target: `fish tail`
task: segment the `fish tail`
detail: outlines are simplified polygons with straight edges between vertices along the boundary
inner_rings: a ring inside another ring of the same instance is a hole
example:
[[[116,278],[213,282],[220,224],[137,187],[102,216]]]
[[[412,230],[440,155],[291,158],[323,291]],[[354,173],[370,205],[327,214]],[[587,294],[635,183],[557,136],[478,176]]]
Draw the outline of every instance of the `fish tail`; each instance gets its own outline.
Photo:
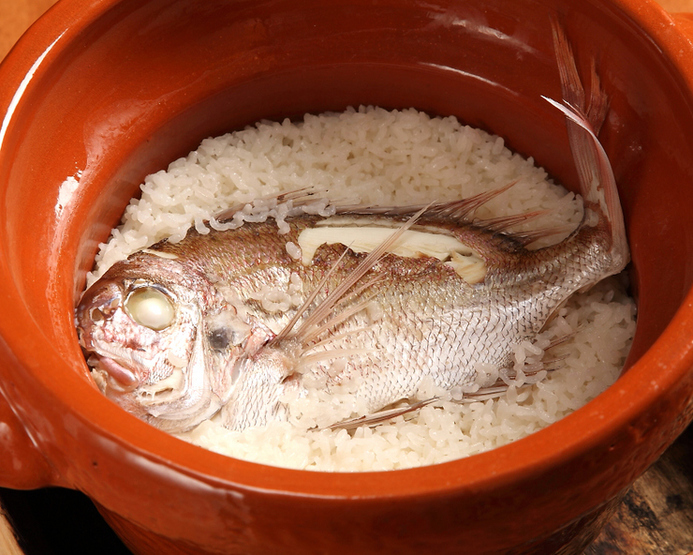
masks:
[[[608,109],[608,98],[601,85],[594,60],[591,65],[589,94],[587,93],[578,72],[573,51],[562,27],[556,20],[552,20],[552,28],[554,47],[560,78],[562,93],[562,103],[546,97],[542,97],[565,115],[569,142],[579,178],[581,194],[588,204],[599,208],[605,222],[609,226],[611,238],[611,249],[614,266],[620,269],[628,262],[628,250],[624,220],[615,179],[609,159],[598,137],[599,132],[605,120]]]

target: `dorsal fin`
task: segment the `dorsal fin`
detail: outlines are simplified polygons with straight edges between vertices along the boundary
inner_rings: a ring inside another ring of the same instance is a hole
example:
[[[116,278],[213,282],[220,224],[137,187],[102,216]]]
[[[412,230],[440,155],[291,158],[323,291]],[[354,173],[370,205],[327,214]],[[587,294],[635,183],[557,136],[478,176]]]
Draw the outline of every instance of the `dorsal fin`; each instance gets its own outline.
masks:
[[[330,205],[335,215],[372,216],[411,218],[414,214],[418,214],[417,219],[424,219],[430,222],[440,221],[448,224],[469,225],[495,233],[501,233],[514,239],[520,244],[525,246],[541,237],[548,236],[562,231],[549,230],[530,233],[522,232],[511,232],[510,228],[515,225],[526,222],[544,215],[551,211],[545,210],[488,219],[479,219],[474,217],[477,209],[516,185],[519,181],[515,180],[494,189],[480,193],[464,199],[445,202],[398,206],[394,205],[377,207],[358,204],[342,204],[338,202]],[[319,195],[323,191],[317,191],[311,188],[303,188],[290,192],[262,197],[258,201],[272,201],[276,204],[290,202],[293,215],[321,200],[328,201]],[[245,208],[245,204],[239,204],[225,210],[213,218],[219,225],[232,219],[235,213]]]
[[[490,231],[502,232],[506,232],[513,226],[533,220],[546,215],[550,213],[550,210],[535,210],[537,211],[527,212],[519,214],[486,219],[476,222],[484,228]]]
[[[526,247],[537,241],[553,236],[564,235],[574,231],[575,225],[566,224],[546,228],[542,228],[526,231],[516,231],[507,235],[523,246]]]
[[[421,219],[438,219],[465,224],[471,224],[476,210],[494,198],[505,192],[518,183],[518,181],[512,181],[500,187],[463,199],[446,202],[436,202],[425,204],[398,206],[385,206],[373,207],[361,205],[349,205],[335,206],[336,213],[342,215],[353,215],[399,217],[409,217],[418,212]]]
[[[539,240],[556,235],[568,233],[574,229],[574,225],[562,225],[528,231],[511,231],[512,227],[552,214],[552,209],[536,210],[512,215],[481,219],[474,217],[476,210],[491,200],[513,187],[518,181],[512,181],[500,187],[473,196],[465,199],[447,202],[438,202],[430,204],[428,208],[421,212],[426,207],[421,205],[370,207],[356,205],[342,206],[336,206],[336,214],[341,215],[399,217],[408,216],[418,211],[422,213],[420,218],[428,223],[438,221],[446,223],[455,223],[459,225],[472,225],[478,229],[501,234],[515,241],[520,245],[525,247]]]

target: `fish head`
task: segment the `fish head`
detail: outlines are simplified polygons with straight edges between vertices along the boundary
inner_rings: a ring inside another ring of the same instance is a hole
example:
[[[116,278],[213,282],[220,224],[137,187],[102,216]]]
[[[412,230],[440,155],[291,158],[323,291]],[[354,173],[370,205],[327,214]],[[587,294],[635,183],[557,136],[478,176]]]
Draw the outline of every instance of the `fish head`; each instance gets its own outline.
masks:
[[[178,302],[178,297],[165,287],[145,280],[102,280],[85,293],[77,310],[77,327],[81,346],[92,355],[96,368],[105,372],[109,388],[125,391],[130,391],[144,385],[151,385],[169,377],[177,366],[176,353],[181,358],[186,358],[185,345],[190,343],[195,319],[194,311],[186,310],[186,306]]]
[[[139,260],[129,260],[115,265],[85,292],[76,310],[76,323],[80,344],[86,353],[95,381],[104,394],[130,412],[162,429],[173,432],[188,429],[217,412],[221,405],[212,383],[211,374],[219,372],[215,365],[228,363],[229,348],[221,355],[210,346],[209,336],[204,331],[205,311],[213,307],[216,300],[211,285],[198,277],[185,275],[174,262],[155,260],[148,267]]]

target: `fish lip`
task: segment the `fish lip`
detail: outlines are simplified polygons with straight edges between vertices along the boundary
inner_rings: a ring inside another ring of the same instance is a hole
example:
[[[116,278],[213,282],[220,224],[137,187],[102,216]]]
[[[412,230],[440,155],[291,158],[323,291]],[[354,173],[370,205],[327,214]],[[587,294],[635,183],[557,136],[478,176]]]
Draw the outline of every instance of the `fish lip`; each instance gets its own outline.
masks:
[[[140,377],[136,371],[108,356],[92,353],[90,359],[94,362],[93,366],[95,370],[105,373],[108,377],[108,381],[109,387],[121,392],[131,392],[138,388],[142,382]]]

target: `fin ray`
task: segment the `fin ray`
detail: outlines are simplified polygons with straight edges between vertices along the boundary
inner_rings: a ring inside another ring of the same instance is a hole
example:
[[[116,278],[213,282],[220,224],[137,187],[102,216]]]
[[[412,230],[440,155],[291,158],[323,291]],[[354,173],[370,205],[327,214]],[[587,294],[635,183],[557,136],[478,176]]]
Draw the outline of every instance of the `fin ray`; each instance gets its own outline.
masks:
[[[334,307],[347,293],[382,257],[386,255],[389,247],[397,241],[405,231],[411,227],[425,211],[426,206],[412,216],[400,227],[394,230],[392,234],[362,260],[354,270],[350,272],[342,282],[334,289],[314,308],[297,328],[286,332],[288,325],[272,341],[276,343],[280,335],[282,339],[290,336],[299,337],[312,327],[326,319]],[[347,246],[337,263],[341,262],[342,257],[349,251]],[[295,324],[295,316],[290,323],[292,329]]]
[[[362,426],[375,426],[397,417],[416,411],[438,400],[438,396],[408,404],[404,406],[395,408],[382,410],[366,415],[341,421],[326,428],[333,430],[334,429],[353,429]]]
[[[597,135],[605,119],[608,106],[608,99],[601,86],[594,61],[591,65],[590,93],[588,98],[578,72],[573,52],[563,29],[556,20],[552,19],[552,32],[555,52],[559,71],[563,100],[559,102],[544,96],[543,98],[564,114],[567,119],[566,123],[570,145],[578,174],[582,196],[588,202],[601,207],[610,227],[612,244],[611,249],[615,266],[624,267],[628,260],[628,250],[624,220],[614,175],[609,159]],[[603,206],[599,193],[599,184],[603,192],[604,200]]]
[[[518,179],[496,188],[482,192],[467,198],[453,201],[401,206],[385,206],[375,207],[359,205],[350,205],[336,206],[336,213],[342,215],[384,216],[399,217],[411,216],[420,212],[420,219],[443,219],[455,221],[462,224],[472,224],[471,217],[476,210],[493,199],[511,188],[518,183]]]

